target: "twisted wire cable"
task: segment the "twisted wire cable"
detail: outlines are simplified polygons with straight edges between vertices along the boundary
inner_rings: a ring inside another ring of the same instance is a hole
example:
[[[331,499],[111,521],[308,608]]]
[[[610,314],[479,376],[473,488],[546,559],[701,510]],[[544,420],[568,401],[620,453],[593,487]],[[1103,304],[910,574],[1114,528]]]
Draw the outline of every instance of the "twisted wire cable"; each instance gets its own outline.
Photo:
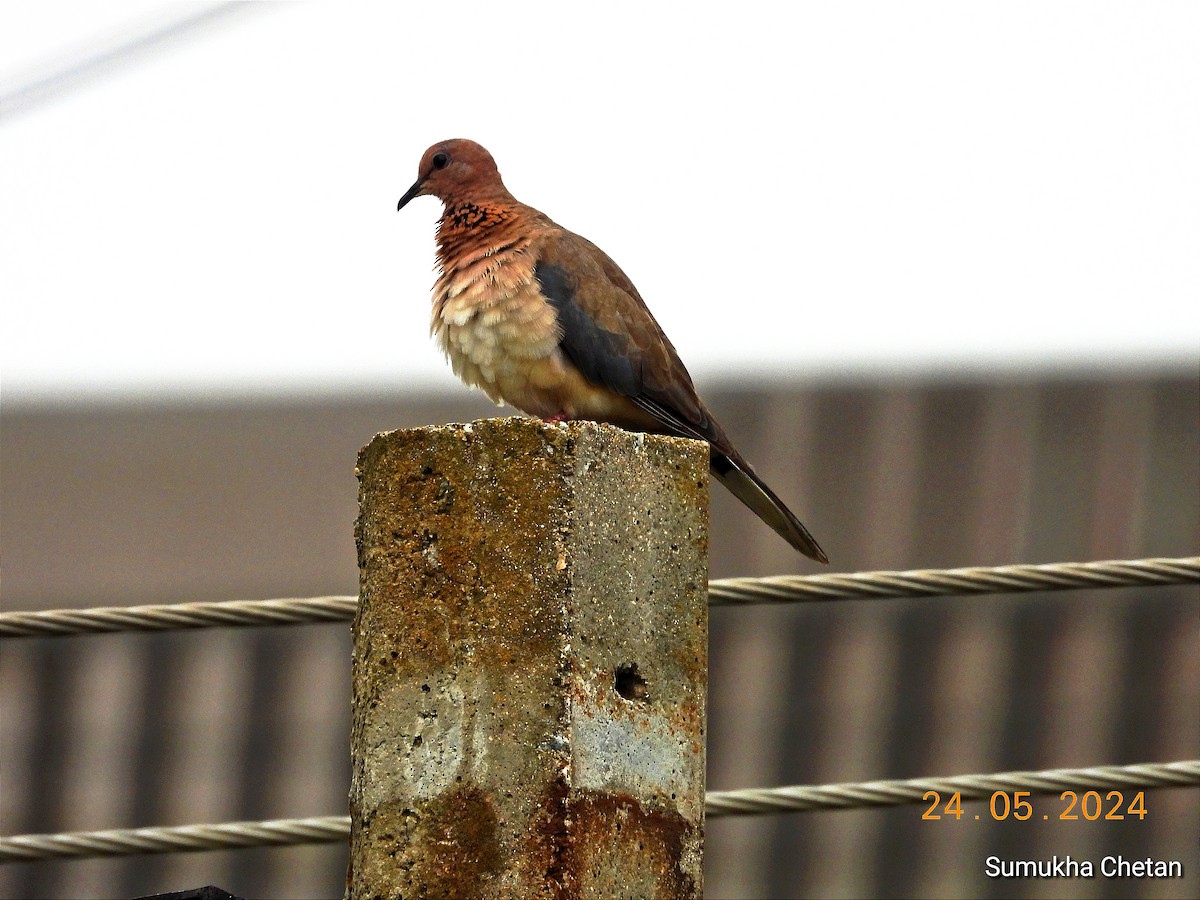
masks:
[[[1063,590],[1077,588],[1106,588],[1200,582],[1200,556],[1190,557],[964,568],[950,569],[725,579],[709,582],[709,605],[821,601],[860,599],[885,599]]]
[[[1027,791],[1032,795],[1057,794],[1064,790],[1095,791],[1200,785],[1200,759],[1166,763],[1113,766],[859,783],[710,792],[706,796],[706,815],[711,817],[857,808],[923,803],[926,791],[938,791],[944,801],[957,791],[963,801],[989,798],[995,792]],[[351,821],[346,815],[314,818],[20,836],[0,838],[0,863],[67,857],[114,856],[309,843],[331,843],[347,839]]]
[[[709,582],[710,606],[868,599],[875,600],[955,595],[969,595],[1200,583],[1200,556],[1194,557],[968,568],[721,579]],[[220,626],[260,626],[342,621],[352,619],[358,600],[352,595],[311,598],[212,602],[0,613],[0,637],[24,637],[87,634],[120,631],[152,631]]]
[[[945,802],[956,792],[963,801],[988,799],[996,792],[1026,791],[1033,795],[1058,794],[1065,790],[1104,791],[1132,788],[1174,787],[1200,785],[1200,759],[1167,763],[1019,772],[889,781],[712,792],[706,794],[706,815],[710,817],[873,807],[923,802],[927,792],[935,790]]]
[[[0,863],[56,858],[110,857],[157,853],[204,851],[255,847],[338,842],[348,837],[350,824],[348,816],[326,816],[309,818],[145,828],[51,834],[37,834],[0,838]]]
[[[0,613],[0,637],[58,636],[126,631],[155,631],[223,626],[264,626],[346,621],[352,618],[357,607],[357,596],[329,596],[311,598],[201,602],[191,603]]]

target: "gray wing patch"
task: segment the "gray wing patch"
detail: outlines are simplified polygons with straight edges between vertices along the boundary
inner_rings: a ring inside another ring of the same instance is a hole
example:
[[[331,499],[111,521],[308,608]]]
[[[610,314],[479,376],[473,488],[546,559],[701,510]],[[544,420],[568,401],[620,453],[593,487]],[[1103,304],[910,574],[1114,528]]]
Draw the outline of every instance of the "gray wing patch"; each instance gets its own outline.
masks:
[[[563,334],[560,346],[572,362],[589,381],[606,386],[627,397],[636,398],[644,391],[640,373],[627,352],[622,337],[600,327],[575,301],[575,287],[566,271],[560,266],[539,262],[533,271],[542,293],[555,308]]]

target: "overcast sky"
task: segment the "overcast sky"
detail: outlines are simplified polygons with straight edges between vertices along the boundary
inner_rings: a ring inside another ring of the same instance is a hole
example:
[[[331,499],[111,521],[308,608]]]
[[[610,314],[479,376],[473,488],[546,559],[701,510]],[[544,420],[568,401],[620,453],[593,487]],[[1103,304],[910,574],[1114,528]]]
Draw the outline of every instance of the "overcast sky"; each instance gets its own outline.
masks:
[[[513,194],[601,245],[631,276],[699,380],[750,374],[800,378],[1152,364],[1196,368],[1200,348],[1200,3],[565,4],[561,3],[279,4],[222,12],[172,38],[120,48],[211,4],[25,2],[0,4],[0,353],[5,404],[95,398],[458,387],[427,333],[437,200],[422,197],[397,215],[395,202],[413,181],[422,150],[443,137],[472,137],[491,149]]]

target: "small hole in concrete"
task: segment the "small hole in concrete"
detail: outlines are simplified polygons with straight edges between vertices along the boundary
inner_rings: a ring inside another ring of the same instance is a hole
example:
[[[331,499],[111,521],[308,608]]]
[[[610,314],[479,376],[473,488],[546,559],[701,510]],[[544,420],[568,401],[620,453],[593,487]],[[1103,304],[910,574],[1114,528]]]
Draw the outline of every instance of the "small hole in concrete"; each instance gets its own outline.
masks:
[[[625,699],[631,701],[647,701],[649,693],[647,681],[639,674],[637,663],[628,663],[620,666],[616,669],[614,683],[616,691]]]
[[[413,738],[412,743],[413,749],[418,748],[423,744],[423,739],[421,735],[418,735]]]

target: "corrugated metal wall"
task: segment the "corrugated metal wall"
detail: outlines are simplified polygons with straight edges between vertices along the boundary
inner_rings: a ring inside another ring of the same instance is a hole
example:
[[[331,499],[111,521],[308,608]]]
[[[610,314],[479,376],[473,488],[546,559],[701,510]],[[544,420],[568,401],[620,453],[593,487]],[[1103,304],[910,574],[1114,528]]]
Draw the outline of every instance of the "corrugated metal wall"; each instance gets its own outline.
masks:
[[[714,789],[1200,757],[1200,590],[1160,588],[1010,597],[850,603],[713,612],[709,787]],[[1190,554],[1200,548],[1200,383],[1196,378],[1126,376],[1121,379],[712,392],[712,405],[758,468],[794,506],[842,571]],[[355,452],[379,429],[495,414],[474,399],[438,404],[397,399],[190,408],[5,410],[0,420],[3,466],[0,494],[6,609],[354,593]],[[348,767],[348,625],[0,642],[0,829],[4,834],[326,814],[344,812]],[[921,822],[919,808],[793,815],[710,822],[706,861],[709,896],[1194,896],[1200,893],[1200,798],[1193,789],[1149,793],[1145,822]],[[249,897],[329,897],[341,894],[345,848],[328,846],[0,867],[0,895],[7,897],[124,897],[214,883]],[[1067,855],[1096,860],[1109,854],[1183,859],[1185,881],[995,881],[984,876],[985,857],[1044,858]],[[714,495],[713,577],[814,571],[718,488]]]

